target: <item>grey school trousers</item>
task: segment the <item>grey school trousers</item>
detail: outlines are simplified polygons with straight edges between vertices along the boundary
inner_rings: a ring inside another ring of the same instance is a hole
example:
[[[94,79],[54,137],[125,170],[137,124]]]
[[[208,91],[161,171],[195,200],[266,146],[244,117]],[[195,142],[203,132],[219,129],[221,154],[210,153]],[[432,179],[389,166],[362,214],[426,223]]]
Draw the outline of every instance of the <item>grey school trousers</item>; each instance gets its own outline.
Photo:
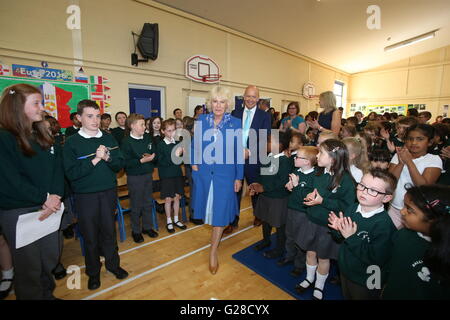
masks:
[[[75,202],[76,210],[80,232],[84,239],[85,251],[86,274],[90,277],[99,275],[102,265],[100,261],[100,249],[104,256],[106,269],[114,271],[120,266],[115,225],[115,215],[117,196],[116,188],[93,193],[79,194],[75,194]]]
[[[293,260],[295,268],[301,269],[305,268],[306,258],[306,252],[299,248],[295,243],[296,231],[298,230],[299,220],[300,215],[292,212],[293,210],[289,209],[286,219],[286,227],[285,231],[286,235],[286,240],[285,244],[286,254],[285,258],[288,260]]]
[[[18,300],[50,300],[55,299],[53,292],[55,288],[55,283],[52,271],[58,263],[60,252],[59,244],[60,246],[59,231],[54,232],[26,246],[16,249],[16,227],[19,215],[41,210],[41,206],[38,207],[7,210],[0,210],[0,222],[3,233],[8,243],[13,260],[14,270],[14,290]]]
[[[144,230],[148,230],[152,229],[152,174],[148,174],[135,176],[131,175],[127,176],[127,183],[129,194],[131,210],[131,225],[133,233],[140,233]],[[140,218],[142,215],[142,229]]]

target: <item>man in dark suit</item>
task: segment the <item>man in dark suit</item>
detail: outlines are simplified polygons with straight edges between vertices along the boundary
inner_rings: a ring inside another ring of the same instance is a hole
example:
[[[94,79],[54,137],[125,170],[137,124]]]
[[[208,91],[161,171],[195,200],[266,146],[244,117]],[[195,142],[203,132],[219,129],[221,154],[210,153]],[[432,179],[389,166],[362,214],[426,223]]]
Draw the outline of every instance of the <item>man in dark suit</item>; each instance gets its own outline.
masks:
[[[260,148],[259,133],[260,130],[267,130],[267,138],[270,134],[271,124],[269,113],[262,110],[257,107],[259,99],[259,89],[255,86],[248,86],[245,91],[244,96],[244,106],[241,108],[233,110],[232,115],[242,120],[243,136],[243,143],[245,147],[245,154],[246,162],[244,166],[244,176],[248,186],[249,185],[256,181],[260,173],[259,146]],[[237,228],[239,220],[239,212],[238,212],[234,222],[224,230],[224,233],[231,233],[233,228]],[[252,206],[255,210],[258,195],[255,195],[251,197],[252,199]],[[261,225],[261,221],[255,217],[254,225],[257,226]],[[242,188],[238,195],[239,210],[240,208],[240,202],[242,195]],[[256,135],[249,132],[253,129]],[[266,146],[267,141],[263,141],[263,145]],[[252,160],[256,157],[256,161],[252,161]]]

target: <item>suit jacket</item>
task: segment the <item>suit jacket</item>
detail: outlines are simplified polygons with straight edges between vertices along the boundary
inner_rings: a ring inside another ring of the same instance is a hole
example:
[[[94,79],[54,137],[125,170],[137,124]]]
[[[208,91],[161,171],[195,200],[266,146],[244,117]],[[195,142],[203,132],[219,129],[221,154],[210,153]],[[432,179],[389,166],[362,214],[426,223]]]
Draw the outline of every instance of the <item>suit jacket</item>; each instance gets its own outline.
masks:
[[[250,128],[258,131],[263,129],[267,130],[267,137],[270,135],[271,125],[270,113],[264,111],[255,106],[256,109]],[[250,141],[253,145],[254,141],[247,140],[247,148],[252,150],[256,150],[257,154],[257,166],[251,171],[256,170],[257,176],[259,173],[259,168],[260,164],[259,151],[260,142],[259,133],[257,133],[256,146],[250,146]],[[235,117],[241,120],[241,126],[242,124],[242,120],[244,111],[244,107],[237,109],[233,110],[231,114]],[[252,165],[248,163],[249,159],[246,159],[246,166]]]

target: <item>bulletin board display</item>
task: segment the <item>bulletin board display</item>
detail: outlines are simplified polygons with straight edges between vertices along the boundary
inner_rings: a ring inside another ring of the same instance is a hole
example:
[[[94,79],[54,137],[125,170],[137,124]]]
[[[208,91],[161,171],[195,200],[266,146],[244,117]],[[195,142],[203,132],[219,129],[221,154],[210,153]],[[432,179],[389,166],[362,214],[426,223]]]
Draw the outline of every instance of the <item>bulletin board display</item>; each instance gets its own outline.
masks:
[[[4,88],[15,84],[26,83],[40,88],[43,94],[44,102],[44,110],[59,121],[62,128],[66,128],[72,126],[70,118],[70,114],[76,111],[77,103],[81,100],[90,98],[90,90],[89,85],[75,84],[52,81],[33,80],[21,78],[3,77],[0,76],[0,89],[3,93]]]
[[[407,110],[408,108],[408,104],[392,105],[371,105],[355,104],[351,104],[350,110],[350,114],[352,115],[356,112],[358,111],[362,112],[364,116],[366,116],[370,113],[372,112],[376,112],[378,114],[382,114],[386,112],[392,113],[394,112],[400,115],[406,115]]]
[[[7,87],[15,84],[26,83],[40,88],[43,95],[43,100],[44,110],[49,114],[57,119],[63,129],[72,126],[70,119],[70,114],[76,111],[77,105],[80,100],[89,99],[94,100],[99,105],[101,114],[108,112],[109,102],[110,96],[106,94],[110,89],[106,84],[109,80],[101,76],[73,75],[71,71],[12,64],[12,68],[2,64],[0,67],[0,93]]]

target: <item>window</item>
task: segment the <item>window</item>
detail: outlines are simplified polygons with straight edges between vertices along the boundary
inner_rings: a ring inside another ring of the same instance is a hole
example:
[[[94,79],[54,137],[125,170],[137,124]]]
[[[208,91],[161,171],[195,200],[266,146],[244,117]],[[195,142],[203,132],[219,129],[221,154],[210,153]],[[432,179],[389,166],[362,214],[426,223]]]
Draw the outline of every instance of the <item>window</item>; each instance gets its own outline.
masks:
[[[343,103],[344,87],[344,83],[343,83],[339,81],[335,81],[334,85],[334,89],[333,91],[336,97],[336,108],[343,107]]]

